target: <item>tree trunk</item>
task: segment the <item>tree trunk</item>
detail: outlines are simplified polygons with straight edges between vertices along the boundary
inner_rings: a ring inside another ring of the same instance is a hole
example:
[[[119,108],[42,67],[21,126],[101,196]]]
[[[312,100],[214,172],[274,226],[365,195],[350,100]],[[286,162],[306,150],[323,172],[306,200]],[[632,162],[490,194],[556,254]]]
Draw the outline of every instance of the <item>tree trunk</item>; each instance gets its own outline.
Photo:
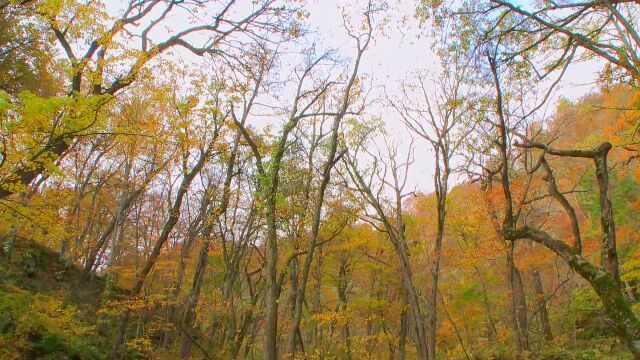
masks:
[[[553,341],[553,336],[552,332],[549,318],[546,305],[546,300],[540,275],[539,271],[536,269],[532,272],[533,277],[534,289],[536,296],[536,310],[540,324],[541,329],[544,336],[545,340],[549,341]]]
[[[230,199],[230,189],[234,174],[233,172],[234,168],[240,140],[240,131],[237,131],[235,136],[232,150],[226,167],[225,178],[222,191],[222,197],[219,207],[210,214],[208,219],[206,215],[211,201],[209,197],[211,194],[206,190],[199,212],[198,217],[194,222],[187,235],[188,244],[184,246],[190,248],[197,232],[197,229],[200,223],[205,223],[203,231],[203,241],[199,253],[195,272],[193,277],[192,288],[185,304],[182,317],[180,321],[183,333],[181,349],[180,353],[181,359],[188,359],[190,355],[192,345],[195,334],[194,324],[196,317],[195,309],[198,303],[208,258],[208,253],[214,224],[218,217],[226,213]],[[184,259],[185,253],[181,253],[179,272],[179,281],[181,282],[184,270]],[[175,293],[176,297],[180,288],[180,283],[177,283]],[[211,190],[211,183],[209,183],[208,190]],[[230,335],[235,337],[235,331]],[[228,286],[231,288],[233,284]]]
[[[202,245],[200,250],[194,275],[191,290],[184,306],[183,313],[180,322],[181,323],[180,328],[183,333],[180,352],[180,359],[189,359],[194,336],[196,337],[193,326],[196,316],[195,309],[199,300],[201,287],[204,277],[208,254],[209,240],[208,235]]]
[[[510,307],[512,319],[512,325],[516,341],[516,345],[518,353],[521,354],[529,350],[528,325],[528,319],[526,299],[520,273],[514,262],[514,252],[515,242],[511,242],[509,252],[507,257],[508,263],[509,278],[511,294],[511,302]]]
[[[103,251],[114,231],[117,227],[126,212],[134,202],[137,197],[142,193],[142,190],[137,190],[131,194],[127,194],[123,191],[120,195],[119,204],[117,211],[105,230],[100,237],[96,245],[90,253],[85,263],[84,270],[87,274],[91,273],[96,265],[97,259],[101,251]]]
[[[401,268],[403,284],[407,297],[412,316],[415,322],[416,334],[416,343],[418,359],[428,359],[428,349],[426,339],[426,334],[424,326],[425,322],[420,307],[420,302],[419,297],[414,287],[412,277],[406,245],[405,246],[404,242],[395,247],[401,261]]]
[[[402,295],[403,303],[401,313],[399,334],[398,339],[398,355],[397,360],[404,360],[406,356],[406,341],[408,325],[407,310],[408,305],[406,296],[403,290],[403,297]]]
[[[594,159],[599,190],[600,209],[601,207],[600,217],[602,233],[602,250],[601,257],[602,267],[612,274],[615,282],[620,286],[620,276],[617,251],[615,224],[613,210],[609,188],[609,180],[607,162],[607,156],[608,152],[611,148],[611,144],[605,142],[599,149]]]
[[[609,324],[615,332],[623,341],[636,360],[640,358],[640,321],[633,312],[625,294],[612,274],[591,264],[563,242],[553,238],[545,232],[525,226],[525,227],[507,232],[508,238],[512,240],[527,238],[537,242],[555,252],[576,272],[589,282],[598,295],[602,302],[605,314],[611,320]]]
[[[347,261],[343,258],[340,263],[337,288],[338,292],[338,297],[341,311],[345,312],[348,308],[348,301],[347,297],[348,285],[349,267]],[[344,360],[351,360],[351,350],[350,333],[349,324],[347,320],[343,326],[342,333],[343,341],[345,348]]]
[[[445,227],[446,208],[447,182],[447,178],[441,179],[439,175],[440,171],[439,168],[436,172],[437,204],[437,213],[438,219],[437,232],[434,246],[432,267],[431,272],[432,277],[430,295],[428,301],[429,305],[428,322],[428,352],[429,360],[435,360],[436,348],[437,316],[437,306],[438,286],[440,271],[440,263],[443,239]],[[441,166],[438,163],[437,167]]]
[[[278,302],[279,292],[277,280],[277,261],[278,257],[277,244],[277,222],[275,212],[275,201],[276,194],[272,193],[269,197],[266,211],[267,213],[267,225],[268,229],[267,242],[266,266],[267,268],[266,281],[267,287],[265,303],[265,335],[263,353],[263,360],[277,360],[277,342]]]
[[[322,278],[322,267],[323,249],[321,245],[318,249],[317,255],[315,272],[316,278],[315,294],[314,299],[314,311],[317,315],[321,312],[322,308],[321,298]],[[318,349],[322,350],[322,328],[318,328],[317,322],[313,322],[314,349]]]
[[[287,346],[287,353],[295,358],[296,346],[295,336],[300,332],[300,323],[302,319],[302,307],[306,290],[307,283],[313,259],[313,255],[318,239],[324,201],[326,190],[331,179],[331,173],[337,161],[341,156],[337,152],[341,124],[349,108],[352,97],[352,89],[355,83],[362,57],[371,37],[371,29],[369,29],[369,33],[366,41],[363,46],[358,42],[357,54],[353,70],[346,85],[340,102],[338,111],[334,118],[331,133],[328,156],[322,167],[322,176],[320,185],[318,189],[316,202],[314,208],[310,238],[303,268],[299,291],[296,297],[292,327],[289,336]]]

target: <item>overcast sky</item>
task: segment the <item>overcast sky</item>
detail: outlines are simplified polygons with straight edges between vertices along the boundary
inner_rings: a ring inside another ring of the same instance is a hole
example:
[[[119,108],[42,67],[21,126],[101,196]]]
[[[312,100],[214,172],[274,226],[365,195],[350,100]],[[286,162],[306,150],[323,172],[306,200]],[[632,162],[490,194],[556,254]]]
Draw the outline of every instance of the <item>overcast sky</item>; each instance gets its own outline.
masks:
[[[437,72],[438,60],[432,53],[428,36],[428,24],[422,26],[414,15],[418,0],[388,0],[388,9],[373,19],[378,26],[384,18],[388,21],[384,27],[384,33],[377,32],[361,66],[361,73],[367,73],[373,88],[372,96],[381,95],[385,92],[392,97],[399,95],[400,84],[412,71],[419,70]],[[362,11],[367,7],[367,0],[307,0],[307,8],[309,12],[310,40],[325,48],[337,49],[341,58],[352,58],[355,52],[352,39],[347,36],[343,24],[343,14],[347,14],[354,23],[362,21]],[[594,75],[598,68],[596,63],[583,63],[571,66],[548,109],[555,109],[554,101],[560,96],[574,100],[593,90]],[[423,141],[415,140],[415,163],[411,169],[409,184],[412,189],[428,192],[432,191],[433,160],[428,146]],[[381,117],[386,123],[388,136],[393,140],[402,144],[401,150],[406,152],[411,141],[411,134],[398,119],[396,114],[387,107],[375,104],[367,109],[367,115]],[[110,11],[117,11],[126,3],[110,0],[105,3]],[[187,52],[179,56],[187,61],[194,56]],[[180,17],[176,17],[171,20],[179,28]]]
[[[377,34],[375,40],[367,54],[363,64],[362,71],[372,75],[374,86],[380,89],[384,86],[386,92],[391,95],[399,94],[400,83],[409,76],[410,72],[417,70],[437,71],[438,61],[431,52],[427,24],[422,26],[414,16],[417,1],[403,0],[390,0],[388,10],[385,15],[390,22],[385,28],[384,35]],[[355,19],[360,11],[366,7],[367,0],[310,0],[308,6],[311,15],[309,20],[311,28],[317,31],[317,36],[326,46],[338,48],[345,52],[345,56],[352,54],[353,50],[342,26],[342,13],[347,12]],[[554,109],[556,100],[560,96],[575,100],[593,90],[594,73],[598,70],[598,65],[593,63],[584,63],[571,66],[548,109]],[[410,185],[420,191],[432,191],[433,162],[429,147],[423,142],[416,140],[415,162],[410,173]],[[411,138],[409,132],[390,109],[380,106],[375,106],[367,111],[372,115],[379,115],[385,120],[388,130],[388,135],[404,145],[403,150],[407,151]]]

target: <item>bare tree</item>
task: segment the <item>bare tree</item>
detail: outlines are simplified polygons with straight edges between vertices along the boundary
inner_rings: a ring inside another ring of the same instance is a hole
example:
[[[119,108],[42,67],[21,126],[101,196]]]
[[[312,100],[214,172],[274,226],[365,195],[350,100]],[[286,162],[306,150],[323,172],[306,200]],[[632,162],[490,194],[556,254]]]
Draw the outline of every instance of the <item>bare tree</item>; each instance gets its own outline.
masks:
[[[371,210],[367,215],[367,220],[377,229],[386,234],[393,245],[399,260],[403,286],[415,328],[414,337],[419,359],[428,359],[429,355],[425,327],[425,316],[421,308],[418,290],[414,284],[407,238],[406,238],[403,203],[407,197],[414,195],[405,191],[409,167],[413,163],[412,152],[412,144],[405,159],[398,160],[398,146],[386,143],[387,154],[368,154],[374,160],[368,171],[364,172],[359,168],[357,157],[360,151],[364,151],[364,142],[360,142],[347,153],[344,158],[347,173],[355,190],[360,193]]]
[[[300,332],[299,328],[302,317],[302,308],[305,297],[307,284],[313,260],[314,251],[317,245],[322,218],[323,207],[325,200],[325,194],[331,180],[331,176],[334,166],[339,162],[345,151],[338,152],[341,123],[347,114],[359,113],[362,109],[351,110],[352,105],[357,96],[356,82],[363,54],[369,45],[373,29],[371,19],[373,9],[369,8],[365,13],[366,28],[364,34],[349,34],[356,42],[356,56],[350,77],[344,88],[336,110],[330,112],[333,119],[329,142],[329,151],[326,159],[322,167],[322,173],[315,200],[309,241],[301,276],[301,280],[295,297],[295,301],[292,325],[289,335],[287,347],[287,354],[293,358],[297,349],[296,335]]]
[[[417,83],[405,86],[402,100],[388,102],[394,108],[410,131],[417,135],[430,145],[434,153],[435,170],[433,180],[436,198],[437,222],[437,227],[432,256],[430,295],[428,299],[429,309],[427,323],[429,354],[431,360],[435,359],[436,347],[437,312],[438,283],[440,275],[440,265],[442,245],[445,229],[447,195],[449,190],[449,178],[453,170],[451,161],[456,156],[464,142],[465,135],[462,127],[468,122],[473,104],[470,97],[471,91],[469,87],[465,87],[465,82],[468,75],[468,62],[463,58],[453,56],[448,64],[450,68],[436,80],[434,80],[435,92],[430,89],[430,84],[423,73],[417,73]],[[470,125],[465,129],[473,129]]]

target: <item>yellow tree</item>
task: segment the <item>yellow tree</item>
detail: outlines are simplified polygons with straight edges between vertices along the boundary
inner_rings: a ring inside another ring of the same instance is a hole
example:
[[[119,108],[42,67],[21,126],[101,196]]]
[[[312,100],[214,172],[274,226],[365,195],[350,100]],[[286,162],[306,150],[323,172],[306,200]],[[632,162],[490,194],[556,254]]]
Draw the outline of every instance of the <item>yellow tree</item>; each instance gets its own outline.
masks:
[[[281,9],[275,0],[260,1],[251,7],[242,7],[234,1],[201,1],[194,3],[175,0],[167,1],[156,0],[124,1],[116,16],[103,4],[98,2],[41,0],[16,3],[3,6],[31,9],[29,20],[42,24],[51,40],[55,41],[66,57],[64,62],[68,73],[66,97],[43,99],[32,94],[22,94],[16,102],[10,102],[5,95],[0,95],[0,106],[3,122],[0,130],[5,144],[0,176],[0,198],[4,198],[19,191],[53,166],[76,142],[79,136],[98,131],[101,125],[101,109],[120,92],[140,78],[151,61],[170,50],[181,48],[198,56],[209,55],[220,58],[227,56],[233,57],[238,43],[246,43],[266,39],[276,42],[296,34],[289,31],[293,25],[290,8]],[[169,32],[160,30],[168,25],[171,16],[180,17],[182,21],[172,23],[184,26]],[[19,143],[9,144],[11,134],[22,137]],[[202,17],[194,15],[198,12],[207,15]],[[39,134],[35,138],[27,134]]]

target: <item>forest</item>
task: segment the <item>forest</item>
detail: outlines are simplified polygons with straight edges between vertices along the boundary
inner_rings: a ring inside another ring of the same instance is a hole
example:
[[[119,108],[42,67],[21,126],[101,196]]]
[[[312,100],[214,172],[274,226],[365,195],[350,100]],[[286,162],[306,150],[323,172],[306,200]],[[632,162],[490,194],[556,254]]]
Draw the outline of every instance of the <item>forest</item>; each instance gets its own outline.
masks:
[[[625,0],[0,0],[0,359],[346,359],[466,359],[640,359],[640,2]]]

